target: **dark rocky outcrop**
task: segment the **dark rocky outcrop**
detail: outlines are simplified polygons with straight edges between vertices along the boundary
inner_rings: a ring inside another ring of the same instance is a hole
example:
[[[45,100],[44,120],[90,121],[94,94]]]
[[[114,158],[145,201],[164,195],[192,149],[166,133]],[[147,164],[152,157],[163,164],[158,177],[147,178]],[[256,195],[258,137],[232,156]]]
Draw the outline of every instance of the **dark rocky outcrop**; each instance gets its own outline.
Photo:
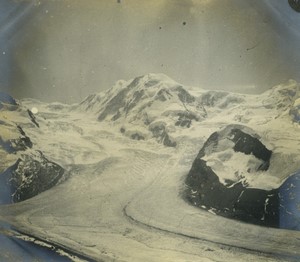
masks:
[[[239,152],[247,154],[247,155],[252,154],[257,158],[263,160],[263,164],[259,167],[257,171],[261,170],[265,171],[267,170],[269,166],[269,162],[271,157],[272,151],[268,150],[260,141],[257,137],[254,137],[248,134],[237,128],[233,128],[235,129],[232,129],[230,135],[233,136],[229,139],[235,144],[233,148],[235,152]]]
[[[200,97],[201,103],[205,106],[210,107],[214,107],[222,109],[230,107],[230,106],[243,103],[245,100],[240,96],[234,95],[224,91],[207,91]]]
[[[13,141],[15,145],[15,150],[17,151],[22,150],[26,150],[28,148],[32,148],[33,145],[30,139],[26,134],[23,129],[19,126],[17,126],[18,129],[21,135],[20,138],[14,141]]]
[[[65,172],[62,167],[46,158],[42,152],[38,151],[34,151],[34,146],[30,138],[25,132],[23,128],[28,127],[33,128],[31,122],[38,127],[39,125],[35,118],[34,114],[29,110],[25,109],[20,105],[10,96],[0,92],[0,109],[3,113],[1,120],[0,145],[1,166],[0,175],[0,204],[8,204],[14,202],[19,202],[30,198],[37,195],[42,192],[49,189],[59,183],[65,176]],[[6,117],[6,112],[11,110],[9,117]],[[20,119],[20,123],[14,121]]]
[[[157,123],[153,123],[149,128],[149,129],[152,133],[154,138],[156,138],[157,141],[168,147],[176,147],[177,143],[170,137],[163,122],[159,122]]]
[[[12,176],[12,174],[17,168],[18,162],[16,162],[16,163],[8,168],[0,174],[0,204],[7,204],[12,203],[12,196],[14,193],[13,189],[10,183],[10,180]]]
[[[39,124],[36,119],[34,115],[31,110],[28,109],[27,112],[33,124],[37,127],[39,127]]]
[[[3,92],[0,92],[0,109],[5,108],[7,110],[16,110],[14,109],[18,108],[18,104],[15,99],[11,96]]]
[[[44,191],[49,189],[56,185],[62,178],[65,172],[63,168],[57,164],[48,160],[40,151],[35,155],[23,155],[14,165],[10,167],[0,175],[1,195],[1,199],[0,197],[2,203],[19,202],[33,197]]]
[[[133,133],[132,135],[131,133],[131,137],[130,135],[131,139],[136,140],[145,140],[145,137],[142,135],[138,133]]]
[[[184,103],[192,103],[196,101],[194,100],[196,100],[194,96],[193,96],[188,92],[181,86],[176,87],[175,89],[177,92],[178,97],[181,102]]]
[[[278,188],[267,190],[250,187],[243,179],[238,179],[234,181],[226,181],[226,183],[221,183],[220,178],[207,163],[204,158],[212,152],[220,150],[227,150],[229,146],[234,152],[238,152],[254,156],[259,159],[261,164],[257,166],[256,171],[261,172],[268,170],[272,153],[259,139],[258,136],[241,126],[230,126],[219,132],[213,133],[205,143],[194,161],[185,181],[187,188],[185,192],[185,197],[187,201],[194,205],[211,211],[219,215],[259,225],[300,230],[300,212],[299,208],[300,194],[300,178],[299,174],[293,175],[288,179]],[[224,145],[224,138],[233,143],[225,143],[226,147]],[[222,147],[217,145],[223,143]]]
[[[118,119],[121,116],[119,112],[120,110],[120,108],[122,108],[126,106],[126,101],[125,99],[127,94],[130,90],[132,85],[132,83],[125,88],[121,90],[111,98],[109,102],[106,105],[103,111],[99,114],[98,119],[99,121],[103,121],[108,115],[114,115],[118,114],[118,117],[115,116],[113,120],[114,121]]]
[[[185,112],[180,112],[176,115],[178,115],[178,118],[175,124],[175,126],[178,126],[190,128],[191,125],[193,120],[198,121],[198,120],[197,116],[187,111]]]
[[[20,134],[21,135],[17,138],[6,140],[5,140],[0,136],[0,147],[4,149],[7,153],[15,153],[18,151],[23,151],[29,148],[32,148],[32,143],[30,139],[25,133],[23,129],[19,126],[16,127]]]
[[[296,0],[288,0],[288,2],[291,8],[297,12],[300,12],[300,2]]]

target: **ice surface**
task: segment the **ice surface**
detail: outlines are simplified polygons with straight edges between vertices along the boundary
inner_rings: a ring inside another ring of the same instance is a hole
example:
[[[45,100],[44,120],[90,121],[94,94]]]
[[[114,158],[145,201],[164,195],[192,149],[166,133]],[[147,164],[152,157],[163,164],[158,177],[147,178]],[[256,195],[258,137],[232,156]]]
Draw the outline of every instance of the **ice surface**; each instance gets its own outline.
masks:
[[[23,125],[35,148],[42,151],[50,160],[56,162],[71,173],[70,178],[63,183],[28,200],[17,204],[0,206],[0,219],[8,222],[19,230],[64,247],[81,253],[95,260],[118,261],[290,261],[299,259],[300,234],[295,231],[265,228],[235,221],[220,217],[190,205],[182,199],[181,193],[184,189],[184,180],[199,150],[210,135],[230,124],[243,124],[255,131],[266,146],[273,151],[270,167],[264,181],[258,181],[265,186],[277,186],[299,169],[300,127],[292,121],[289,110],[297,98],[298,93],[286,99],[287,94],[298,88],[296,83],[292,82],[276,87],[261,95],[244,95],[229,93],[215,93],[208,95],[208,91],[185,88],[196,99],[188,103],[195,112],[202,115],[205,109],[206,115],[199,121],[193,121],[190,127],[176,125],[171,113],[160,113],[182,111],[184,107],[179,98],[170,97],[167,107],[160,107],[163,101],[154,99],[158,89],[165,90],[164,97],[168,98],[168,93],[176,92],[177,83],[164,76],[151,74],[134,80],[120,82],[113,88],[102,94],[92,95],[79,105],[46,104],[29,99],[22,101],[22,105],[28,108],[36,107],[39,111],[35,116],[41,128],[34,127],[24,120],[24,116],[8,111],[0,111],[3,121],[9,118],[13,121]],[[153,101],[153,105],[145,110],[154,121],[162,121],[176,143],[176,147],[166,147],[153,138],[147,126],[134,117],[146,102]],[[243,156],[228,160],[231,153],[229,150],[222,155],[211,155],[211,164],[215,169],[231,172],[233,165],[243,170],[247,166],[257,166],[256,160],[250,163],[243,163]],[[126,89],[129,84],[128,93],[122,96],[125,105],[120,109],[121,116],[114,122],[109,118],[113,110],[105,113],[105,121],[98,121],[99,115],[103,113],[107,105],[118,93],[120,89]],[[125,117],[125,106],[129,104],[132,88],[144,90],[145,98],[130,109],[130,115]],[[144,140],[131,139],[133,133],[146,136]],[[256,179],[248,179],[249,183],[258,184]],[[207,101],[205,105],[201,104],[203,100]],[[213,104],[211,97],[216,97]]]

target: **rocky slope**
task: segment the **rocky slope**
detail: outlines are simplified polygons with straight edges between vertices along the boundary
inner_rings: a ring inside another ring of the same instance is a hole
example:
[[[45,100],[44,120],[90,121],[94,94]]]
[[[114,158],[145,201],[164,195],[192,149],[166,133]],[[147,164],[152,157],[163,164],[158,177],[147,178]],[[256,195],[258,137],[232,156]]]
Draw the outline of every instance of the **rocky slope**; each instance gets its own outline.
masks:
[[[4,204],[22,201],[32,197],[56,185],[63,177],[65,172],[63,168],[46,158],[42,152],[34,150],[34,144],[24,131],[24,127],[29,128],[38,128],[39,124],[34,115],[30,110],[25,108],[9,95],[0,93],[0,120],[1,124],[0,129],[0,164],[1,168],[0,173],[0,203]]]
[[[251,186],[253,179],[263,181],[272,180],[272,176],[265,173],[269,170],[272,153],[260,140],[260,137],[252,130],[244,126],[231,125],[220,131],[212,134],[207,140],[196,157],[185,181],[187,186],[185,196],[188,202],[217,214],[230,218],[236,219],[260,225],[300,230],[299,203],[300,178],[299,173],[292,175],[277,188],[271,189],[265,189]]]

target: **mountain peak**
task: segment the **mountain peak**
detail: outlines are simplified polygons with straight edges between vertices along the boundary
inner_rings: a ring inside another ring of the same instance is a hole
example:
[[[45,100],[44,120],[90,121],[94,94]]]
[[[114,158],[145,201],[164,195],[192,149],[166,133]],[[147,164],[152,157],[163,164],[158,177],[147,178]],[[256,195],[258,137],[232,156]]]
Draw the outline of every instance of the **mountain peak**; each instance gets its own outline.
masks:
[[[148,73],[148,74],[137,77],[132,81],[138,80],[141,84],[143,83],[147,85],[145,86],[154,86],[156,82],[157,83],[160,82],[169,83],[173,85],[179,85],[179,84],[168,76],[164,74],[160,73]]]
[[[125,82],[120,85],[114,87],[105,94],[105,98],[102,102],[102,108],[97,120],[101,121],[106,119],[116,121],[117,119],[124,118],[130,119],[130,122],[143,118],[147,115],[151,115],[151,111],[154,111],[156,116],[161,114],[168,115],[167,110],[169,112],[173,110],[191,112],[192,108],[188,109],[188,107],[192,107],[196,106],[196,98],[192,95],[182,86],[164,74],[149,74],[137,77],[132,80]],[[146,122],[151,123],[152,121],[148,119]]]
[[[155,89],[160,88],[163,84],[164,86],[165,87],[170,88],[174,86],[178,86],[181,85],[166,75],[161,73],[148,73],[150,74],[142,75],[128,81],[129,82],[124,83],[123,87],[127,87],[131,89]]]
[[[200,102],[181,85],[164,74],[155,74],[151,73],[134,78],[128,81],[118,81],[112,88],[101,94],[91,95],[80,104],[80,108],[84,108],[88,111],[92,111],[98,115],[98,121],[112,121],[122,126],[123,134],[127,134],[131,137],[137,138],[154,137],[164,144],[174,146],[175,144],[168,135],[168,129],[174,130],[175,126],[179,128],[189,128],[194,121],[200,121],[206,117],[206,112]],[[139,132],[132,131],[132,128],[140,127]]]

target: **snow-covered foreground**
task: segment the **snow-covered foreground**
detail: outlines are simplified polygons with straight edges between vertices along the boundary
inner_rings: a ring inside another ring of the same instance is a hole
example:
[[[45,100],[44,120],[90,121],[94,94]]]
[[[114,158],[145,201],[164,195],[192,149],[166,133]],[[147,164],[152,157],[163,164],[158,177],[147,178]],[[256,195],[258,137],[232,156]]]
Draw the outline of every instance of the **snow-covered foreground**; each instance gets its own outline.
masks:
[[[42,150],[47,157],[62,166],[70,172],[70,177],[61,184],[30,199],[16,204],[0,206],[0,220],[8,222],[21,232],[35,236],[48,242],[99,261],[300,261],[300,232],[255,226],[224,218],[192,206],[183,200],[181,193],[184,189],[184,180],[199,150],[210,134],[229,124],[236,123],[246,123],[260,134],[274,152],[271,167],[264,180],[260,178],[260,185],[264,184],[270,186],[276,185],[297,169],[300,141],[295,134],[299,133],[298,125],[293,124],[288,115],[281,117],[277,111],[268,109],[268,105],[272,105],[275,101],[259,100],[257,96],[248,96],[245,104],[239,102],[230,107],[221,107],[207,108],[207,112],[211,117],[199,122],[194,122],[190,128],[176,129],[171,135],[176,138],[177,147],[168,147],[158,143],[157,139],[133,140],[120,132],[120,124],[109,121],[98,122],[94,114],[87,114],[68,106],[55,104],[49,105],[30,100],[23,100],[24,107],[38,109],[37,119],[40,125],[40,129],[28,127],[24,130],[35,146],[35,150]],[[264,98],[272,99],[271,94],[267,94]],[[273,172],[277,174],[270,183]]]

